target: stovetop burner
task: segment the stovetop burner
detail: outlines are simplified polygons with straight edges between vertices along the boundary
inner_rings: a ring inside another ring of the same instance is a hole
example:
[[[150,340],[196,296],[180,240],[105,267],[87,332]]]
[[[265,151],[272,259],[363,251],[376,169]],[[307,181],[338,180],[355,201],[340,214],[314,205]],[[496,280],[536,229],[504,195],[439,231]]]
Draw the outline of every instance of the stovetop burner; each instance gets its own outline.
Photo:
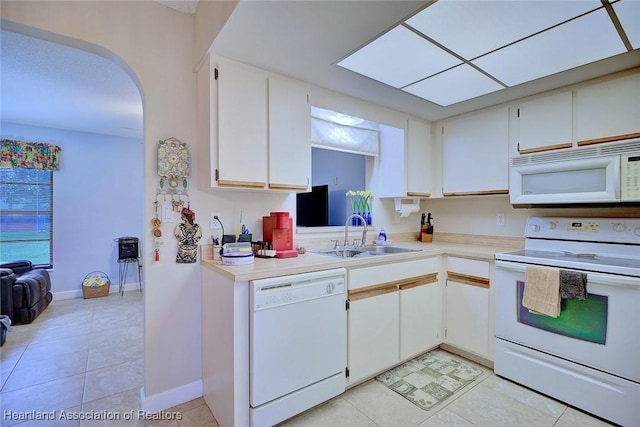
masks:
[[[525,232],[525,249],[495,255],[497,260],[510,261],[522,263],[580,270],[640,277],[640,219],[622,218],[552,218],[532,217],[527,220]]]
[[[519,250],[496,255],[496,259],[530,263],[535,264],[563,267],[605,272],[610,272],[612,268],[622,267],[622,268],[638,270],[637,274],[640,275],[640,258],[633,258],[617,257],[588,253],[564,251],[551,251],[528,249]]]

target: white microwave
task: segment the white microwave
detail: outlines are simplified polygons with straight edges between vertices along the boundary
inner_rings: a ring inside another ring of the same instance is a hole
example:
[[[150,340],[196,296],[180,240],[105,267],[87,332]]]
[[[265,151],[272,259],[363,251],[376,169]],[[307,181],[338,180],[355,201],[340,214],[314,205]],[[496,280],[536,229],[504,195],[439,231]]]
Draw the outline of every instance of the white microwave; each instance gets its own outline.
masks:
[[[590,147],[583,149],[575,149],[564,152],[536,154],[511,158],[509,191],[511,203],[515,205],[596,203],[640,202],[640,152],[616,154],[603,152],[600,148]]]

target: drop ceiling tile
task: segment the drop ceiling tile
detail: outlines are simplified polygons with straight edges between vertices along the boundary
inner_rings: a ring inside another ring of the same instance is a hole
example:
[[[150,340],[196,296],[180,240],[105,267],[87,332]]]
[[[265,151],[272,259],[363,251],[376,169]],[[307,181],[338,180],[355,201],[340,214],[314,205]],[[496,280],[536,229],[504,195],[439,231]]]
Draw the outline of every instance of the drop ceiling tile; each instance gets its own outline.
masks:
[[[458,59],[404,27],[398,26],[344,59],[338,62],[340,66],[398,88],[461,63]]]
[[[472,61],[476,65],[509,86],[513,86],[613,56],[626,51],[623,44],[607,14],[604,10],[599,10],[582,17],[514,44]]]
[[[640,1],[622,0],[613,4],[613,8],[626,34],[634,49],[640,48]]]
[[[468,60],[545,29],[586,12],[602,6],[601,1],[595,0],[557,1],[478,1],[439,0],[405,22]]]
[[[445,107],[446,106],[502,89],[504,87],[468,65],[464,64],[436,75],[404,88],[405,91]]]

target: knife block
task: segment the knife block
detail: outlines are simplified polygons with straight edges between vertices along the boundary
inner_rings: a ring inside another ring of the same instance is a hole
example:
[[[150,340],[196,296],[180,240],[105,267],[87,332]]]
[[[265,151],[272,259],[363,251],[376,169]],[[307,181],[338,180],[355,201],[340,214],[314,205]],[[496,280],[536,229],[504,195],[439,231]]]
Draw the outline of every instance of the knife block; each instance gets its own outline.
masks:
[[[420,241],[423,242],[432,242],[433,238],[433,234],[428,234],[424,232],[421,232],[420,235]]]

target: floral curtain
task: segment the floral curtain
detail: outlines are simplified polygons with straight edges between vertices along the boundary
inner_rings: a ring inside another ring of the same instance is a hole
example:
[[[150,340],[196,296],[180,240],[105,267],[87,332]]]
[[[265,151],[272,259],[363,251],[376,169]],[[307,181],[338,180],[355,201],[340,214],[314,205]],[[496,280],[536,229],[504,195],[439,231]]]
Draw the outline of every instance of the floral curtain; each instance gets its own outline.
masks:
[[[20,168],[24,168],[48,170],[55,170],[59,169],[59,163],[61,148],[52,144],[18,141],[3,139],[0,143],[0,167]]]

